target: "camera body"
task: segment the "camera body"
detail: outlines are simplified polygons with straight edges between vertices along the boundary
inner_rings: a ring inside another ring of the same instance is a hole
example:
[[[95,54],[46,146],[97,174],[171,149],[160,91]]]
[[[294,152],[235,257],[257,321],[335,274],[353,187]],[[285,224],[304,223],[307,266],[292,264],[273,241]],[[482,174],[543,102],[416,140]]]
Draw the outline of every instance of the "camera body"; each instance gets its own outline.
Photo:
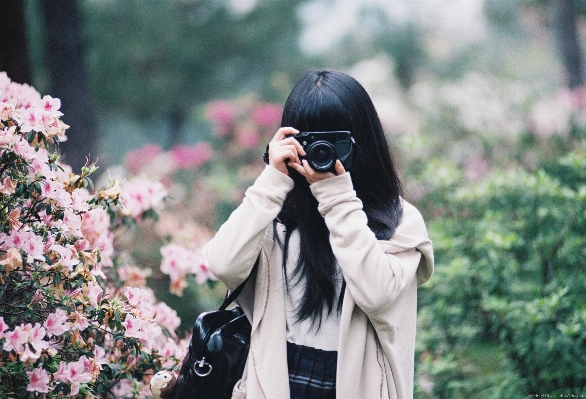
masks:
[[[323,172],[327,171],[334,172],[336,160],[339,159],[346,170],[350,170],[352,167],[353,148],[355,143],[349,131],[327,131],[323,132],[302,132],[287,137],[293,137],[299,142],[307,154],[300,159],[306,159],[311,167],[317,171]]]

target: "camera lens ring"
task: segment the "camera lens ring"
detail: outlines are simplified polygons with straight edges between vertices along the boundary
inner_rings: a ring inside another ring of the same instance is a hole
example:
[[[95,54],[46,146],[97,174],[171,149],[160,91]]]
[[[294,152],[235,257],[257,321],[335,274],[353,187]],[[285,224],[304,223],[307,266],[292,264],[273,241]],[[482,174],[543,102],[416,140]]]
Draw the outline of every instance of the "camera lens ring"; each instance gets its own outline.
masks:
[[[329,170],[333,167],[337,158],[337,154],[335,148],[330,142],[323,140],[319,140],[308,145],[306,149],[306,158],[309,164],[314,170],[322,172]]]

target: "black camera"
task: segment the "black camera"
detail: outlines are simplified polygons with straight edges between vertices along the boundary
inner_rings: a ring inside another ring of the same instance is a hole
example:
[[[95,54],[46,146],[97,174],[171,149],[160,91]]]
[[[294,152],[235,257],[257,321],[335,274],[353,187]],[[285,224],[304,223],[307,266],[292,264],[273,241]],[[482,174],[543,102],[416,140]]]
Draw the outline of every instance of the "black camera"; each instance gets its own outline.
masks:
[[[306,155],[300,159],[306,159],[311,167],[315,170],[320,172],[329,171],[334,172],[335,160],[339,159],[346,170],[352,169],[352,162],[353,148],[355,143],[349,131],[326,131],[324,132],[301,132],[295,135],[288,136],[295,138],[305,150]]]

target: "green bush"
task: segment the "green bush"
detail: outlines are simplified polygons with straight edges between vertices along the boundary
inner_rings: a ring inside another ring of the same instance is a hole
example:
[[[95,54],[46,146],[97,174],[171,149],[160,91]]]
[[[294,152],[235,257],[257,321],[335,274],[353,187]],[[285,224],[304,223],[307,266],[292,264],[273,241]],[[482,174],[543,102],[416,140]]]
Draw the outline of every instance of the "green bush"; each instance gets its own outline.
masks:
[[[477,184],[444,191],[442,215],[428,224],[436,255],[436,271],[431,281],[422,287],[420,300],[418,344],[418,375],[429,379],[432,387],[419,384],[416,396],[445,398],[468,397],[509,398],[515,395],[547,394],[551,395],[586,394],[586,302],[583,297],[586,284],[586,247],[583,242],[586,225],[586,147],[582,147],[557,161],[530,172],[519,169],[493,173]],[[478,355],[479,348],[488,353],[494,356]]]

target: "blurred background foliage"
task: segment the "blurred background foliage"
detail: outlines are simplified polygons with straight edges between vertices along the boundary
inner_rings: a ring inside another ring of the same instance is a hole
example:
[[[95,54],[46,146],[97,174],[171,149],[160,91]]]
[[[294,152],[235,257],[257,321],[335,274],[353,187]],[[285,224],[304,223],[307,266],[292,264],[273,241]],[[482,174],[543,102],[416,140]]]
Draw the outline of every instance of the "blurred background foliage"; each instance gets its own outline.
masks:
[[[177,310],[187,331],[198,312],[216,307],[224,291],[220,284],[190,284],[171,295],[168,277],[160,272],[159,246],[172,239],[203,243],[238,204],[244,191],[263,167],[260,155],[279,124],[281,107],[295,79],[309,67],[331,67],[353,74],[370,92],[386,129],[405,184],[405,197],[423,211],[436,252],[436,273],[420,291],[416,381],[416,398],[586,397],[586,304],[584,300],[586,245],[586,89],[584,85],[583,47],[586,37],[586,0],[398,0],[392,1],[288,0],[5,0],[0,7],[2,17],[0,65],[14,81],[32,83],[40,92],[62,99],[63,120],[72,126],[62,152],[71,165],[79,169],[89,155],[107,173],[156,177],[167,184],[172,197],[157,226],[146,223],[120,237],[117,246],[133,253],[139,267],[150,270],[149,283],[159,297]],[[169,168],[169,156],[185,161],[180,168]]]

